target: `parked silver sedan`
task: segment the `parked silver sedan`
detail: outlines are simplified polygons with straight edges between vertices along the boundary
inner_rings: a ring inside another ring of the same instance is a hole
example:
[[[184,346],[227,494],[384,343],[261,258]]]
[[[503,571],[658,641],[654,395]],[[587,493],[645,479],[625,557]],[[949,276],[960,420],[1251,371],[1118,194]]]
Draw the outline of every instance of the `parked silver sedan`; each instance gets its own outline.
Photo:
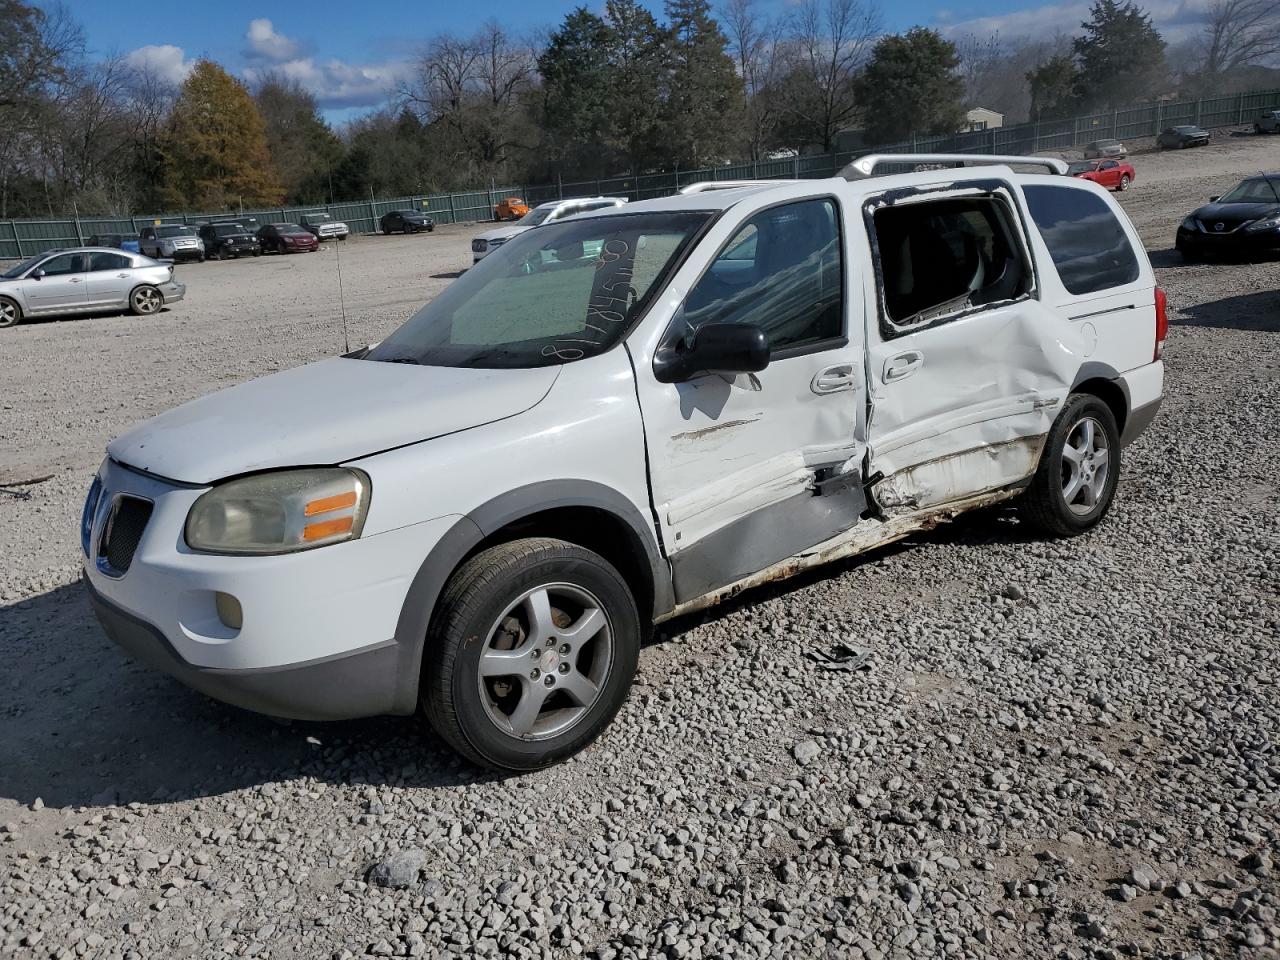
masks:
[[[172,263],[159,263],[143,255],[104,247],[49,250],[0,273],[0,327],[14,326],[26,317],[75,314],[126,309],[137,315],[155,314],[166,304],[183,300],[186,287],[175,280]]]

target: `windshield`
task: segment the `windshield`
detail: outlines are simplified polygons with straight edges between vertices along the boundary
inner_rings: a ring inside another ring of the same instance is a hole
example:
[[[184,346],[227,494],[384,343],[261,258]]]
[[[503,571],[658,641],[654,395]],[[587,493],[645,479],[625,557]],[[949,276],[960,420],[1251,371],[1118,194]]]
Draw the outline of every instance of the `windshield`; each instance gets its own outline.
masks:
[[[712,214],[705,212],[662,212],[589,218],[556,223],[513,239],[476,265],[366,355],[367,359],[455,367],[498,368],[531,368],[565,363],[604,353],[624,336],[662,279]]]
[[[532,210],[523,216],[518,222],[519,225],[526,226],[535,226],[539,225],[545,221],[555,209],[554,207],[540,207]]]
[[[192,228],[184,226],[164,226],[156,228],[156,236],[159,238],[166,238],[195,236],[195,232]]]
[[[1280,184],[1267,178],[1254,178],[1243,181],[1226,194],[1219,198],[1218,203],[1280,203]]]
[[[49,254],[46,252],[28,259],[14,266],[4,273],[0,275],[0,279],[16,279],[40,262]]]

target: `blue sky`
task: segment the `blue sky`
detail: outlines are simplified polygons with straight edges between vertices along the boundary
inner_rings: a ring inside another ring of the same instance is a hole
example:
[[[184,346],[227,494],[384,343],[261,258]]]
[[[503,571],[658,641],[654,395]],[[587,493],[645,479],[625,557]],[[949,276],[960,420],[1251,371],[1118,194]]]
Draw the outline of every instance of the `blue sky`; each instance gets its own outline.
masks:
[[[72,0],[68,7],[82,25],[94,56],[123,55],[148,64],[158,73],[179,81],[195,60],[207,56],[247,79],[255,70],[274,69],[295,77],[315,93],[327,116],[336,122],[380,104],[394,87],[425,38],[441,32],[469,33],[487,18],[493,17],[519,36],[560,22],[566,12],[579,5],[571,0],[477,0],[471,3],[445,3],[438,0],[310,0],[304,3],[266,4],[241,0],[183,0],[157,7],[120,6],[103,0]],[[884,24],[890,32],[925,23],[955,35],[970,32],[986,36],[997,30],[1004,37],[1072,32],[1087,12],[1089,0],[881,0]],[[1143,0],[1170,40],[1209,0]],[[780,16],[794,0],[757,0],[763,12]],[[588,7],[603,7],[603,0],[590,0]],[[660,11],[660,0],[646,4]]]

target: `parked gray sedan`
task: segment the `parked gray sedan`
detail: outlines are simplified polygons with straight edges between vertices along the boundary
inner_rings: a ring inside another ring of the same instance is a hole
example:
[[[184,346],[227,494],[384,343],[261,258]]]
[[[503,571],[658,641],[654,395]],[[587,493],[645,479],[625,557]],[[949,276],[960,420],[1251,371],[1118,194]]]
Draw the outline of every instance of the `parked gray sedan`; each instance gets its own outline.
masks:
[[[186,287],[174,279],[173,263],[159,263],[143,255],[104,247],[49,250],[14,266],[0,274],[0,327],[14,326],[26,317],[75,314],[126,309],[137,315],[155,314],[166,304],[183,300]]]

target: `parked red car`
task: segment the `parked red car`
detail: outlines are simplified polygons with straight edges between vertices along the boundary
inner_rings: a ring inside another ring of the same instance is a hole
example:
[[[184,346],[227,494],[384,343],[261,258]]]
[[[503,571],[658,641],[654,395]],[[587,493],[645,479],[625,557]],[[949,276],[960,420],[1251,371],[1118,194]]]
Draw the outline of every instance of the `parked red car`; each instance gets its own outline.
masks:
[[[1137,176],[1133,166],[1126,162],[1113,159],[1095,159],[1070,163],[1068,171],[1070,175],[1083,179],[1090,180],[1111,190],[1125,191]]]
[[[299,225],[288,223],[272,223],[261,227],[257,234],[261,244],[262,252],[290,253],[313,252],[318,249],[319,243],[318,238]]]

